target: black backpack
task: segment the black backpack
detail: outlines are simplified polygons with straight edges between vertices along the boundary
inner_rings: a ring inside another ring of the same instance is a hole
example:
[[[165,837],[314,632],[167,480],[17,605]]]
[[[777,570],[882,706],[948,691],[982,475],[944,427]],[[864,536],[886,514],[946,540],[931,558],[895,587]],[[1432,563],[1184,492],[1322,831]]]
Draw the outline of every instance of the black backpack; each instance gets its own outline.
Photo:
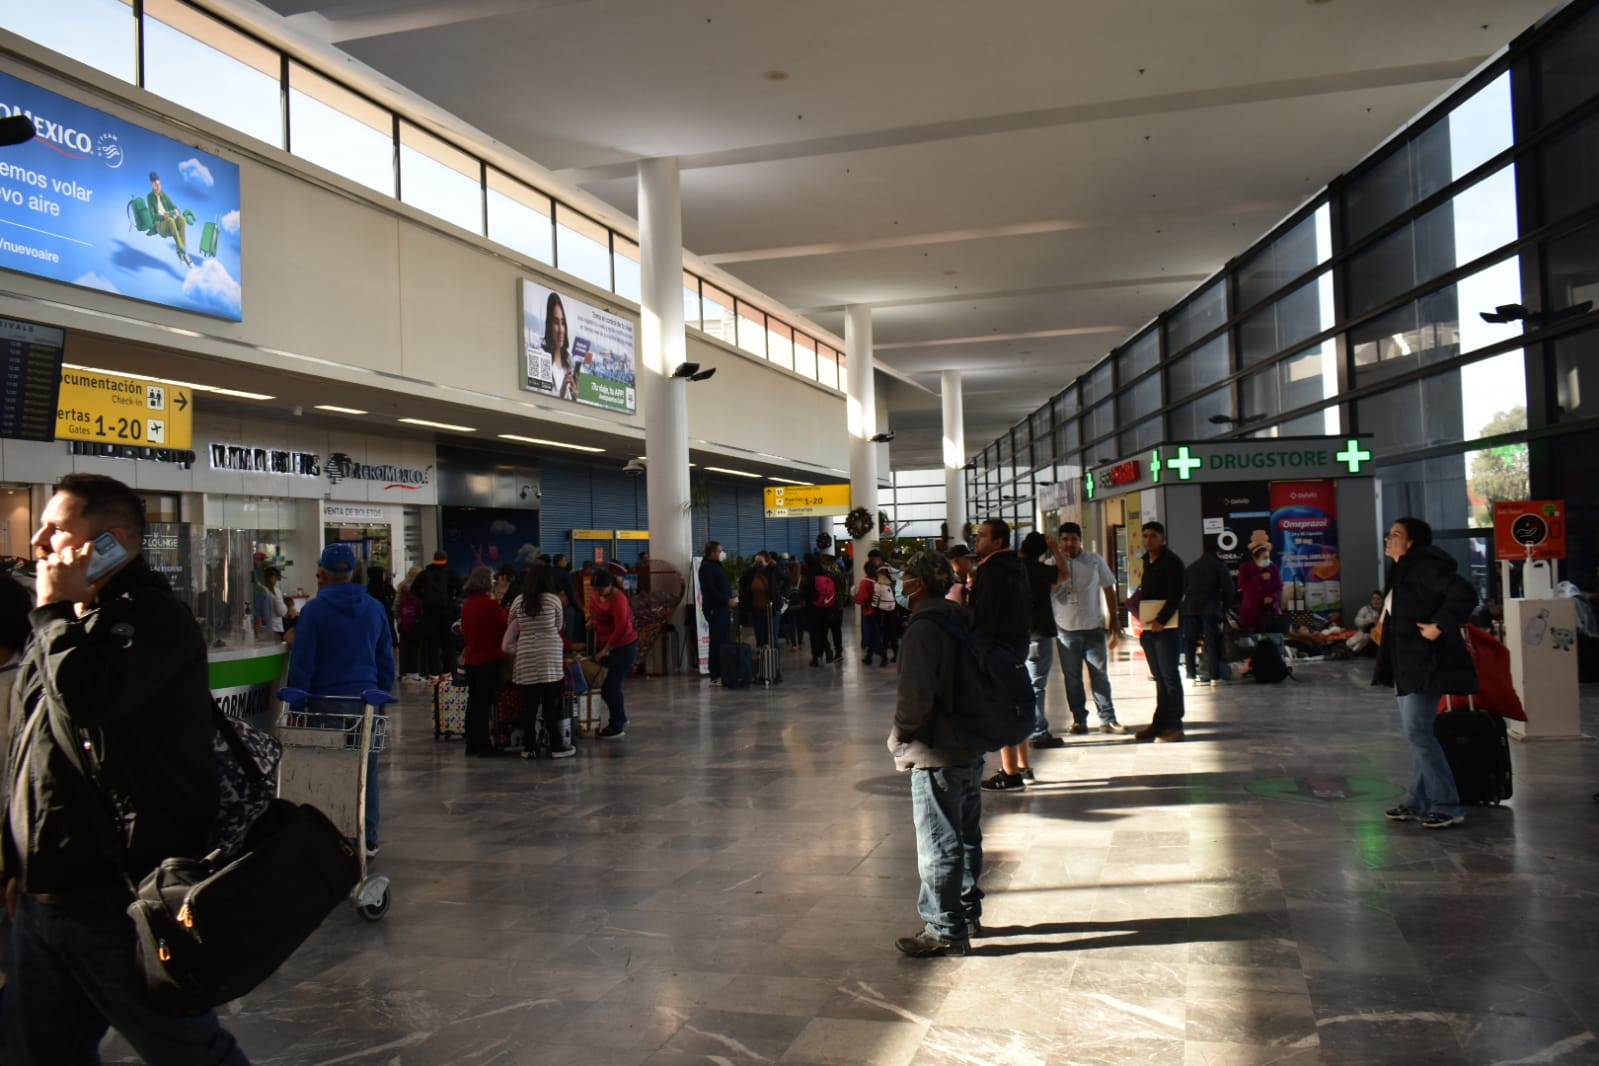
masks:
[[[1292,670],[1288,667],[1276,642],[1267,638],[1257,640],[1250,662],[1250,675],[1257,683],[1270,684],[1279,683],[1292,676]]]
[[[955,672],[954,727],[963,740],[985,753],[1025,742],[1034,730],[1036,697],[1024,658],[1009,645],[987,638],[969,620],[965,623],[930,610],[911,613],[910,624],[926,617],[956,639],[958,654]]]

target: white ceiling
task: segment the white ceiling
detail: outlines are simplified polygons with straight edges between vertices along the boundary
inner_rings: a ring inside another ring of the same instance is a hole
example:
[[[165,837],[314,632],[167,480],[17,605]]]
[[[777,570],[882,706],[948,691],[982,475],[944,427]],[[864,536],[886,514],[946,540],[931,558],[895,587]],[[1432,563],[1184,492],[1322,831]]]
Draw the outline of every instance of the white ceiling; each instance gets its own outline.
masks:
[[[634,162],[653,155],[681,157],[685,246],[765,293],[841,334],[844,304],[873,304],[877,359],[936,391],[940,370],[964,371],[968,450],[976,451],[1232,257],[1546,11],[1550,0],[792,0],[264,0],[295,31],[331,44],[618,208],[635,214]],[[937,465],[941,455],[936,398],[880,375],[890,403],[894,467]]]

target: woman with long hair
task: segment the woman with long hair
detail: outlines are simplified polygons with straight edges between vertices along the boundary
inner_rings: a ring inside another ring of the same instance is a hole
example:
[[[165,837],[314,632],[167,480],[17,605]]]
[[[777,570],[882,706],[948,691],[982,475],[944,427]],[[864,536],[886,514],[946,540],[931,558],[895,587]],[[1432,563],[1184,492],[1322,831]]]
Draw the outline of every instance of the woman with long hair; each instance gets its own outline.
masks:
[[[577,400],[577,386],[580,369],[573,363],[570,347],[569,329],[563,303],[557,293],[551,292],[547,299],[543,348],[551,356],[556,396],[572,400]]]
[[[502,754],[492,740],[492,714],[498,687],[503,638],[507,623],[507,614],[493,594],[493,571],[485,565],[473,569],[463,589],[461,628],[464,644],[462,659],[468,679],[468,701],[464,724],[467,754],[487,757]]]
[[[503,648],[515,657],[511,680],[523,690],[525,748],[522,754],[524,759],[536,758],[531,713],[542,713],[551,759],[567,758],[575,754],[569,730],[562,728],[562,697],[564,666],[562,630],[563,610],[554,573],[548,565],[536,564],[527,570],[521,590],[512,602]]]
[[[1385,537],[1385,553],[1392,562],[1385,592],[1381,642],[1372,684],[1395,689],[1403,732],[1412,749],[1413,769],[1409,800],[1385,812],[1390,820],[1419,822],[1423,828],[1444,829],[1464,821],[1456,783],[1444,750],[1434,732],[1437,709],[1443,694],[1474,694],[1478,688],[1477,676],[1462,630],[1477,601],[1476,591],[1458,572],[1457,560],[1433,544],[1431,526],[1419,518],[1403,517],[1396,520]]]

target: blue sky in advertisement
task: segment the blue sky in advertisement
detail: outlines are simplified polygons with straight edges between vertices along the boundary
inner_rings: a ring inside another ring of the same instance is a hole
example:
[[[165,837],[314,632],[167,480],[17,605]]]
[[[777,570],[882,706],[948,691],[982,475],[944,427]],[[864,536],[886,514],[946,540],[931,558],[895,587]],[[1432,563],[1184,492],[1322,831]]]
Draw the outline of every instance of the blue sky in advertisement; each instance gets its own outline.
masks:
[[[237,165],[0,72],[0,114],[29,113],[39,134],[29,143],[0,151],[0,267],[233,321],[242,319],[240,180]]]

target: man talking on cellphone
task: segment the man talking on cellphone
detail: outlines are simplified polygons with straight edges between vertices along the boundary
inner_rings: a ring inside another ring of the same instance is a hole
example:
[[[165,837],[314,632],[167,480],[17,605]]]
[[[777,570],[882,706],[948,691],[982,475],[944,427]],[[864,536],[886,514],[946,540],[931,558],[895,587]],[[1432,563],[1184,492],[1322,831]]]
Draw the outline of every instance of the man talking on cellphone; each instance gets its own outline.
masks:
[[[142,557],[142,500],[124,484],[101,475],[73,474],[65,477],[44,509],[34,539],[38,605],[30,614],[33,631],[14,683],[10,797],[0,834],[0,874],[13,918],[14,955],[6,989],[3,1061],[9,1066],[99,1063],[99,1043],[109,1027],[117,1029],[148,1064],[247,1066],[248,1059],[212,1011],[179,1017],[159,1013],[148,1004],[136,957],[129,888],[168,857],[202,857],[219,801],[206,647],[192,613]]]

